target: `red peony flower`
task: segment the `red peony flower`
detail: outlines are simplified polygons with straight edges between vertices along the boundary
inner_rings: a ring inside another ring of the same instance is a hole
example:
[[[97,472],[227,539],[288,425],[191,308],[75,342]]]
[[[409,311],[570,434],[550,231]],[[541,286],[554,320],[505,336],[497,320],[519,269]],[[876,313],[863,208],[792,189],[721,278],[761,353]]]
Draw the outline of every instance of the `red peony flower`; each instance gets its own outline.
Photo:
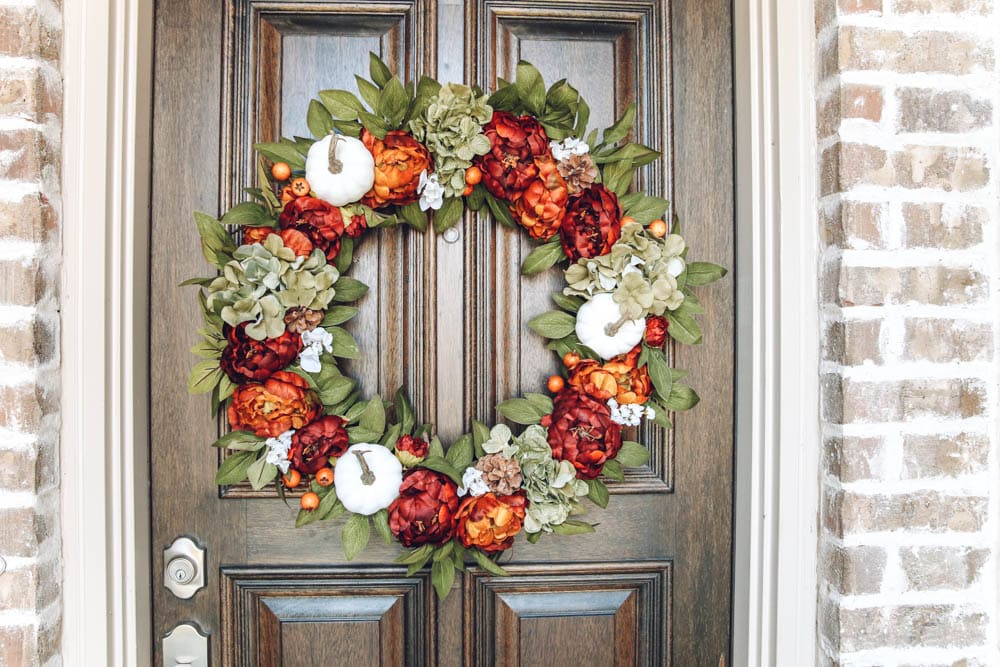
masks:
[[[668,325],[667,319],[661,316],[649,316],[646,321],[646,327],[644,335],[645,342],[649,347],[656,348],[662,347],[666,340]]]
[[[299,429],[316,419],[320,412],[321,404],[319,398],[302,377],[287,371],[277,371],[263,383],[249,383],[237,387],[233,394],[227,415],[233,430],[249,430],[261,437],[275,437],[291,429]]]
[[[292,363],[302,348],[301,338],[298,334],[287,331],[277,338],[270,338],[258,341],[245,334],[246,322],[235,327],[224,325],[223,331],[228,341],[220,360],[220,366],[232,382],[240,384],[250,381],[262,381]]]
[[[313,474],[327,465],[330,458],[339,458],[347,449],[349,445],[347,432],[345,428],[346,421],[340,417],[328,415],[320,418],[297,430],[292,438],[292,444],[289,453],[293,468],[304,474]]]
[[[366,216],[359,214],[351,216],[350,222],[347,225],[345,231],[346,235],[352,238],[359,238],[363,232],[368,229]]]
[[[541,157],[534,160],[539,173],[538,177],[530,183],[512,209],[512,214],[515,220],[528,230],[531,237],[538,240],[547,240],[554,236],[563,220],[568,200],[567,187],[557,168],[555,161],[550,158]]]
[[[602,184],[595,184],[574,197],[570,198],[560,231],[563,248],[570,261],[574,262],[581,258],[590,258],[607,254],[621,235],[621,210],[617,196]]]
[[[395,447],[397,457],[404,466],[409,467],[415,466],[424,460],[427,456],[429,452],[429,443],[423,439],[415,438],[410,435],[405,435],[397,440]]]
[[[296,229],[285,229],[280,232],[280,236],[285,246],[293,250],[296,256],[307,257],[312,253],[314,246],[312,242],[308,236],[302,232]]]
[[[475,159],[475,163],[483,172],[483,184],[494,197],[512,204],[516,202],[524,191],[538,175],[538,168],[534,161],[536,157],[551,157],[551,151],[545,131],[535,118],[528,116],[516,117],[506,111],[496,111],[489,122],[483,126],[484,135],[491,141],[491,151]]]
[[[303,233],[315,247],[322,249],[326,255],[328,261],[333,261],[339,252],[341,243],[341,237],[346,230],[340,209],[319,198],[308,196],[295,198],[286,204],[279,218],[279,223],[282,230],[293,229]]]
[[[442,545],[453,537],[455,526],[455,516],[459,506],[456,483],[445,475],[426,469],[419,468],[405,472],[398,496],[388,508],[388,518],[391,531],[404,546],[411,547],[427,544]]]
[[[487,493],[479,497],[470,496],[463,501],[457,513],[455,536],[466,548],[476,547],[487,553],[496,553],[510,548],[517,533],[521,530],[525,516],[528,502],[522,491],[508,496],[497,496],[493,493]]]
[[[594,479],[600,475],[607,460],[616,456],[622,445],[620,425],[612,421],[609,406],[569,386],[555,395],[553,413],[542,418],[541,424],[548,429],[548,440],[555,459],[569,461],[577,469],[577,477],[583,479]]]

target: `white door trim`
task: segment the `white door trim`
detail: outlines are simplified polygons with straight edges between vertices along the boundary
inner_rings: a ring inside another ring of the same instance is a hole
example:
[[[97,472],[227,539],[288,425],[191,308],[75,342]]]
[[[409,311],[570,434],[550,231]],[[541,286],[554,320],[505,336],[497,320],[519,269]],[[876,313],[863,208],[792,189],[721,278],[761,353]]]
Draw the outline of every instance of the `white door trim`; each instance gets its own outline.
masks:
[[[64,580],[63,656],[65,664],[129,667],[147,664],[151,639],[147,430],[147,261],[152,0],[64,0],[65,113],[63,138],[62,449],[62,521]],[[814,35],[811,0],[736,0],[735,48],[738,249],[738,329],[737,483],[734,577],[734,665],[815,664],[816,655],[816,537],[819,479],[817,237],[815,208]]]

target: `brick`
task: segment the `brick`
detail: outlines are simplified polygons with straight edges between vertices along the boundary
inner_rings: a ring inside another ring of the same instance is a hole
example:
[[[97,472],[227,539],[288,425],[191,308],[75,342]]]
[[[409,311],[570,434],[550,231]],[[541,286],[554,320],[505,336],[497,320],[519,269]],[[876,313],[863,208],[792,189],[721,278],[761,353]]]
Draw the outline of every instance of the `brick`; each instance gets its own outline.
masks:
[[[36,66],[19,71],[7,70],[0,79],[0,116],[15,116],[38,122],[44,121],[48,116],[61,113],[62,93],[58,76]]]
[[[872,546],[862,546],[858,547],[831,547],[827,550],[822,565],[828,580],[835,590],[844,595],[871,594],[878,593],[881,589],[886,561],[886,554],[884,548]]]
[[[884,70],[905,73],[934,73],[963,74],[992,70],[994,66],[992,49],[988,42],[973,35],[943,31],[929,31],[910,34],[899,31],[877,29],[869,27],[846,26],[841,29],[838,56],[838,62],[841,70]]]
[[[5,26],[4,30],[0,32],[0,55],[13,56],[38,56],[47,60],[58,61],[61,43],[61,31],[53,28],[40,18],[36,9],[29,7],[0,7],[0,25]]]
[[[988,99],[977,98],[967,93],[958,91],[943,91],[919,88],[902,88],[897,91],[899,113],[897,125],[900,132],[929,132],[960,133],[986,128],[992,121],[993,106]]]
[[[907,203],[902,206],[903,223],[905,227],[904,244],[909,247],[953,249],[963,249],[980,244],[983,239],[983,229],[990,219],[986,209],[956,204],[930,203],[918,204]]]
[[[917,647],[945,647],[975,645],[984,642],[988,618],[984,613],[966,610],[952,605],[895,606],[889,609],[873,608],[839,609],[838,615],[842,651],[849,652],[888,647],[912,648]]]
[[[844,533],[843,511],[844,499],[845,494],[841,491],[836,491],[825,487],[822,499],[822,523],[824,528],[836,537],[843,537]]]
[[[845,201],[836,203],[833,209],[821,211],[821,226],[825,243],[836,247],[856,249],[883,249],[886,244],[883,234],[886,216],[886,206],[879,203]]]
[[[909,189],[921,189],[925,188],[963,192],[981,189],[988,184],[990,171],[986,157],[978,149],[930,146],[908,146],[903,150],[890,153],[880,148],[863,144],[847,143],[833,146],[825,152],[821,164],[821,189],[824,194],[851,189],[858,186],[901,187]]]
[[[981,473],[987,471],[989,452],[989,442],[987,437],[980,434],[963,433],[955,435],[906,435],[903,440],[902,477],[906,479],[949,477]]]
[[[34,385],[19,385],[15,386],[0,386],[0,425],[8,429],[28,433],[38,432],[44,415],[43,404],[40,396],[41,390]]]
[[[881,14],[882,10],[882,0],[838,0],[838,5],[841,13],[847,14],[856,13],[874,13]]]
[[[55,240],[58,230],[58,217],[49,200],[44,194],[32,194],[26,196],[16,203],[0,202],[0,240],[5,239],[42,243]]]
[[[903,418],[908,419],[921,417],[964,418],[979,416],[984,413],[987,396],[986,384],[978,380],[956,379],[927,379],[925,380],[911,380],[901,383],[900,399]]]
[[[35,659],[36,632],[33,626],[7,626],[0,628],[0,665],[7,667],[18,667],[36,664]]]
[[[884,103],[883,93],[881,87],[855,84],[847,84],[842,87],[841,94],[841,107],[844,118],[861,119],[877,122],[881,121]],[[849,0],[852,4],[855,0]],[[881,6],[879,2],[879,12]]]
[[[902,531],[930,533],[955,532],[960,534],[980,531],[986,521],[988,510],[988,499],[984,497],[959,495],[948,495],[934,491],[921,491],[895,495],[872,495],[844,492],[842,500],[842,515],[840,519],[844,534]]]
[[[826,472],[840,481],[846,483],[862,480],[877,479],[882,477],[883,440],[879,437],[858,437],[844,436],[826,439],[824,446]]]
[[[882,364],[882,356],[879,342],[882,324],[880,320],[848,320],[841,322],[832,322],[827,326],[824,338],[824,359],[849,366],[862,365],[866,363]]]
[[[59,169],[59,157],[40,129],[18,129],[0,133],[0,178],[15,180],[37,181],[42,177],[43,169],[48,166]]]
[[[16,491],[30,491],[36,489],[36,469],[37,459],[36,452],[32,449],[25,449],[21,450],[0,450],[0,489]]]
[[[22,306],[29,306],[34,305],[51,294],[53,290],[53,281],[47,276],[52,270],[51,266],[43,266],[40,260],[30,260],[25,262],[15,261],[0,261],[0,303]]]
[[[966,589],[979,581],[985,564],[989,556],[989,550],[964,547],[908,547],[900,550],[900,562],[904,576],[907,590],[921,591],[934,590],[959,590]]]
[[[988,295],[988,278],[981,273],[971,268],[938,266],[922,267],[857,267],[845,266],[840,270],[838,297],[839,306],[867,305],[874,306],[913,303],[936,305],[967,305],[984,301]]]
[[[840,96],[836,94],[829,94],[818,100],[816,108],[817,116],[817,139],[823,139],[835,135],[839,129],[842,117]]]
[[[56,322],[48,318],[34,317],[28,320],[6,327],[0,327],[0,361],[31,365],[47,363],[55,359],[58,345],[58,334]]]
[[[964,362],[989,360],[993,352],[993,332],[989,324],[947,319],[912,318],[905,321],[905,342],[903,350],[903,359],[943,363],[960,361]]]
[[[988,15],[992,8],[992,0],[895,0],[893,4],[893,11],[900,14],[918,13],[923,14],[935,13],[958,14],[969,14]]]
[[[38,546],[52,535],[52,518],[40,514],[34,509],[29,507],[0,510],[0,554],[19,557],[33,557],[38,555]]]

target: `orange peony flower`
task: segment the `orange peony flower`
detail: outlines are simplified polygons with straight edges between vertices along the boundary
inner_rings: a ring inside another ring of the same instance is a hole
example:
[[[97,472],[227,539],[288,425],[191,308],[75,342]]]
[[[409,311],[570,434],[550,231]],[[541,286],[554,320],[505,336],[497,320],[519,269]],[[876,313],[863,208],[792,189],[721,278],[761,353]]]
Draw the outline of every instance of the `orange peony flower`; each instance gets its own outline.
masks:
[[[271,227],[261,226],[243,227],[243,233],[242,244],[249,245],[255,243],[263,243],[270,234],[279,234],[279,230]]]
[[[362,203],[376,209],[391,205],[407,205],[418,200],[417,188],[420,174],[424,171],[430,169],[431,158],[427,148],[418,142],[409,133],[399,130],[389,131],[385,138],[380,140],[365,129],[361,134],[361,140],[372,154],[375,161],[375,181],[373,187],[362,199]]]
[[[228,411],[229,423],[234,430],[249,430],[261,437],[275,437],[291,429],[299,429],[316,419],[320,412],[321,404],[318,397],[301,376],[287,371],[277,371],[263,383],[250,383],[237,387],[233,394]]]
[[[466,548],[477,547],[484,552],[493,553],[505,550],[512,546],[516,534],[521,530],[527,507],[527,498],[520,492],[512,495],[499,497],[490,492],[478,497],[469,496],[463,501],[456,515],[456,536]]]
[[[649,400],[652,390],[652,384],[646,367],[637,368],[637,360],[642,346],[637,346],[627,354],[617,356],[601,365],[597,361],[589,359],[582,360],[570,371],[568,383],[588,395],[600,401],[605,401],[614,397],[619,404],[644,404]]]
[[[547,240],[556,234],[564,217],[568,200],[568,193],[566,183],[558,171],[556,163],[551,157],[536,157],[534,161],[538,169],[538,178],[531,182],[511,210],[514,219],[527,229],[532,239]]]

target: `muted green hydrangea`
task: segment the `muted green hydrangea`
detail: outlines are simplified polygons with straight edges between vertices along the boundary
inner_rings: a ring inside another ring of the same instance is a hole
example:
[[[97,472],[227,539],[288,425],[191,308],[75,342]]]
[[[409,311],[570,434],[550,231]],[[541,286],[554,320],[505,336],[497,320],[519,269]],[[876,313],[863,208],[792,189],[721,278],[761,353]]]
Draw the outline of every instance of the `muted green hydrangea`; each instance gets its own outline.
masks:
[[[465,172],[475,156],[487,154],[491,144],[482,131],[482,126],[492,118],[493,109],[487,104],[487,95],[477,95],[470,87],[460,84],[450,83],[442,86],[421,115],[410,121],[409,128],[414,137],[428,148],[434,158],[434,165],[438,180],[445,188],[444,197],[460,196],[465,187]]]
[[[233,259],[225,265],[221,274],[208,287],[207,306],[232,327],[248,321],[246,329],[248,335],[258,340],[280,336],[285,331],[284,316],[286,309],[301,306],[314,310],[325,310],[335,295],[334,283],[339,279],[339,273],[335,267],[327,263],[323,252],[316,248],[309,257],[299,257],[275,234],[270,234],[262,244],[241,245],[233,254]]]

